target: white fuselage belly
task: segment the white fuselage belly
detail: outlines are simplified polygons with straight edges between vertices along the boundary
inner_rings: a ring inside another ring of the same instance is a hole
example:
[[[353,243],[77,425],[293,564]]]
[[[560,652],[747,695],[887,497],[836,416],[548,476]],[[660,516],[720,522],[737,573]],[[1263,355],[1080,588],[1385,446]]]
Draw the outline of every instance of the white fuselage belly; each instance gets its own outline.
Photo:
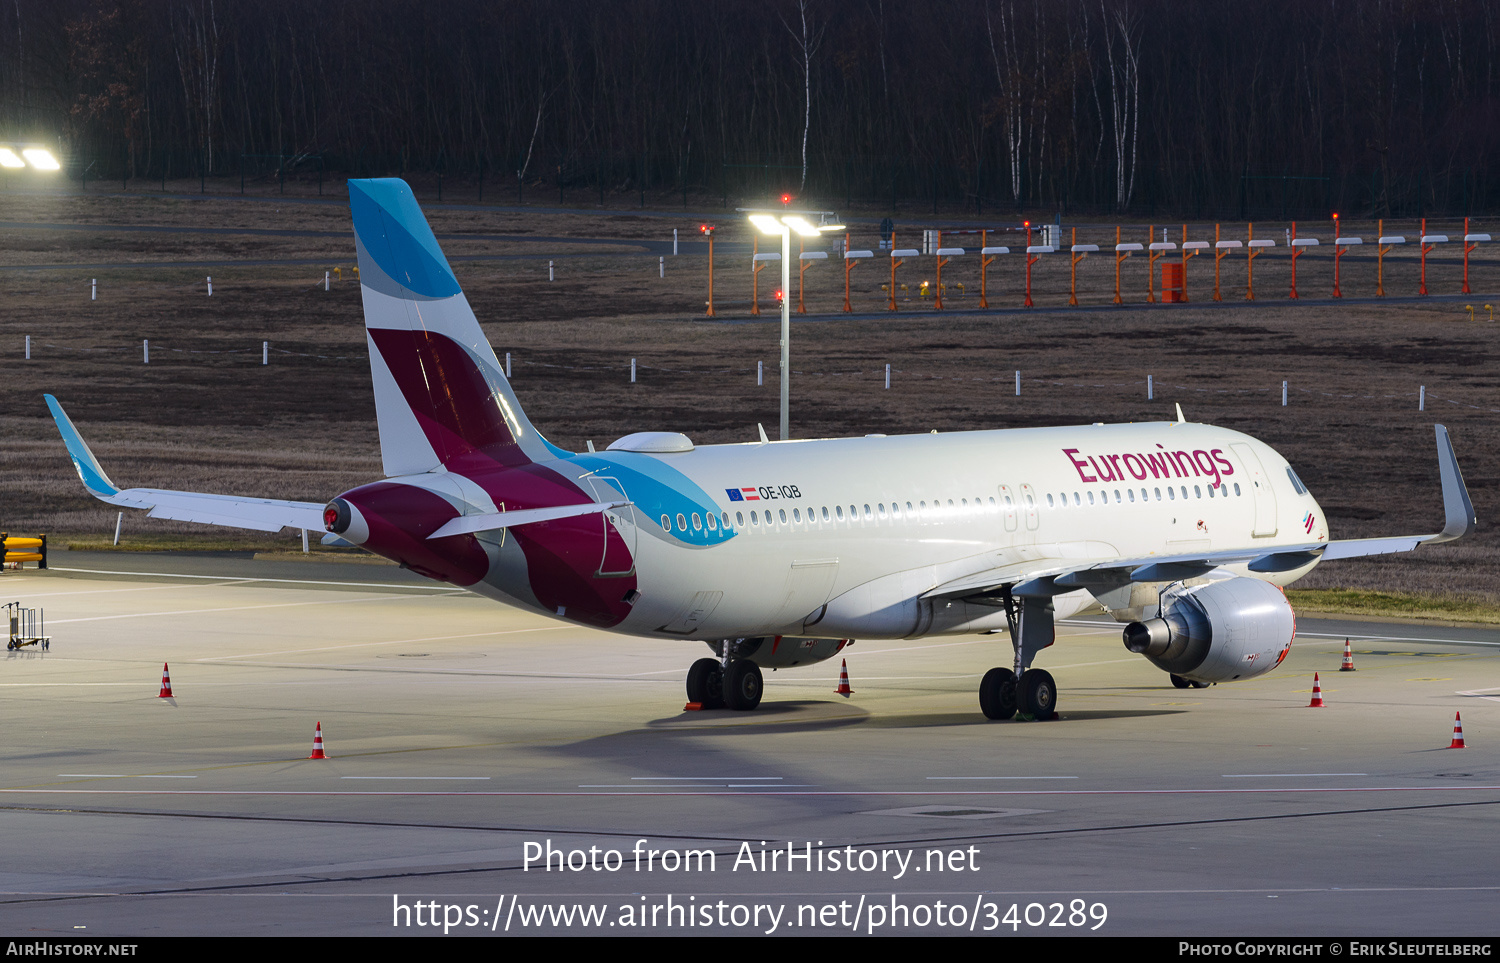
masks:
[[[802,633],[804,618],[861,586],[875,584],[873,605],[898,604],[962,576],[1030,560],[1068,562],[1292,545],[1327,539],[1327,527],[1312,496],[1295,492],[1282,458],[1267,446],[1239,432],[1199,424],[1152,424],[1009,430],[700,447],[688,452],[655,456],[711,493],[736,536],[701,549],[658,538],[639,537],[636,560],[641,599],[618,631],[699,639]],[[1004,626],[994,609],[984,627],[962,619],[929,625],[829,619],[807,626],[807,633],[835,637],[902,637]],[[1171,461],[1121,460],[1122,453],[1217,452],[1213,467],[1223,485],[1210,495],[1214,477],[1203,470]],[[754,488],[758,498],[733,502],[727,492]],[[1306,567],[1269,578],[1283,585],[1307,572]],[[1252,452],[1261,465],[1245,463]],[[848,608],[833,603],[829,614]]]

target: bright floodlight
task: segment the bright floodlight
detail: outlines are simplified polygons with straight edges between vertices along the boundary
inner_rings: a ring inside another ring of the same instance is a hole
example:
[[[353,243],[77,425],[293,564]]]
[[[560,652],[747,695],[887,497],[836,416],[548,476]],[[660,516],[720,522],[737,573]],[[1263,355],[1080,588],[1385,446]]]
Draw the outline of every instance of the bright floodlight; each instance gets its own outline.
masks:
[[[748,216],[752,224],[764,233],[774,235],[780,235],[785,231],[780,222],[770,215],[764,214],[752,214]]]
[[[817,228],[804,218],[798,215],[785,215],[782,219],[783,222],[802,236],[818,236],[819,232]]]
[[[60,165],[49,151],[39,148],[29,148],[22,151],[23,156],[36,170],[55,171],[60,169]]]
[[[25,167],[25,162],[11,149],[7,147],[0,147],[0,167],[9,168],[20,168]]]

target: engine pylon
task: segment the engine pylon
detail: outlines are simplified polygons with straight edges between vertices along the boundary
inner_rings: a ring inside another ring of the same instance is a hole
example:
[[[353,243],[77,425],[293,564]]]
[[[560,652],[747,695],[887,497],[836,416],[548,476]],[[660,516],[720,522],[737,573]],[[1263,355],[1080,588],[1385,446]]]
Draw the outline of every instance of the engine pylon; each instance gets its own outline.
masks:
[[[852,695],[847,669],[847,661],[845,658],[842,662],[838,686],[834,692],[846,698]]]
[[[1326,707],[1322,697],[1320,682],[1318,673],[1315,673],[1311,700],[1308,707]]]

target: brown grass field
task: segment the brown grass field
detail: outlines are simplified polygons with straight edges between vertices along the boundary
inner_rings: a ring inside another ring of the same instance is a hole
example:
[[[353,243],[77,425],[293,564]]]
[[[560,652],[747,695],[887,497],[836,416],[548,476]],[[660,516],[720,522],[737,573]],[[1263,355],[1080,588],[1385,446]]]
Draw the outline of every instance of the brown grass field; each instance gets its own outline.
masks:
[[[1255,303],[1246,302],[1244,251],[1222,262],[1223,303],[1212,303],[1213,254],[1187,264],[1189,304],[1146,304],[1146,260],[1138,255],[1123,263],[1125,307],[1113,308],[1114,257],[1096,254],[1078,265],[1081,307],[1068,310],[1069,256],[1045,255],[1033,269],[1034,310],[1021,308],[1025,266],[1015,253],[989,267],[989,312],[977,310],[978,258],[955,258],[944,271],[948,310],[938,314],[915,291],[932,269],[930,256],[902,266],[898,284],[910,285],[895,314],[884,310],[888,261],[862,262],[852,275],[855,316],[843,315],[843,267],[832,258],[807,271],[807,317],[793,316],[792,426],[796,437],[1171,419],[1176,402],[1190,419],[1248,431],[1286,454],[1321,502],[1336,538],[1433,531],[1443,522],[1431,424],[1449,425],[1482,526],[1473,539],[1404,556],[1324,565],[1298,587],[1345,587],[1450,596],[1500,605],[1500,540],[1489,522],[1499,511],[1500,332],[1484,306],[1500,297],[1500,265],[1483,245],[1470,269],[1475,296],[1459,300],[1460,244],[1443,245],[1428,261],[1429,300],[1416,300],[1419,266],[1413,242],[1386,258],[1386,302],[1375,301],[1374,244],[1353,251],[1342,263],[1343,302],[1331,302],[1330,236],[1297,267],[1302,302],[1289,300],[1284,223],[1255,225],[1279,246],[1255,261]],[[3,193],[5,224],[85,224],[98,231],[0,226],[0,530],[108,539],[116,513],[82,491],[40,395],[56,393],[117,484],[322,500],[379,475],[380,465],[347,206],[261,199],[89,194]],[[761,274],[762,316],[750,318],[749,230],[733,214],[719,215],[715,319],[704,318],[708,259],[698,252],[668,258],[665,280],[645,246],[588,244],[597,238],[656,243],[694,236],[701,219],[624,212],[564,213],[428,205],[435,232],[476,236],[442,243],[498,354],[512,352],[515,388],[533,421],[557,444],[576,449],[643,429],[682,430],[701,443],[749,440],[778,423],[776,265]],[[204,527],[136,518],[125,520],[127,536],[204,532]],[[1079,242],[1113,246],[1114,224],[1079,227]],[[161,265],[160,261],[311,261],[205,268]],[[899,246],[917,245],[922,217],[897,226]],[[874,225],[855,221],[853,248],[875,247]],[[215,530],[206,537],[252,545],[267,539]],[[322,232],[313,236],[206,232],[202,229]],[[1374,240],[1374,223],[1349,223],[1342,232]],[[112,231],[118,225],[169,226],[178,232]],[[1416,240],[1417,224],[1403,221],[1384,228]],[[1441,221],[1427,229],[1461,236],[1462,222]],[[325,293],[322,272],[338,267],[343,276]],[[1188,236],[1213,240],[1213,225],[1198,224]],[[1244,224],[1224,225],[1224,236],[1244,239]],[[1148,226],[1133,224],[1126,238],[1144,241]],[[630,358],[639,361],[638,384],[628,383]],[[1146,375],[1154,376],[1156,400],[1146,400]],[[261,365],[261,342],[270,341],[271,364]],[[556,259],[557,281],[547,282],[547,258]],[[99,300],[89,301],[89,279],[99,279]],[[151,341],[151,364],[140,359],[143,338]]]

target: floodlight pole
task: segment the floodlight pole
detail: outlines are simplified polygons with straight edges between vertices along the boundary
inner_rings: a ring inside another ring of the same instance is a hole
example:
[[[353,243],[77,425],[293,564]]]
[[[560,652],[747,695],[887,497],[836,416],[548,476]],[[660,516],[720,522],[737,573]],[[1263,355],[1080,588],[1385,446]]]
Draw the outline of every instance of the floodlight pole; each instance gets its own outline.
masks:
[[[789,362],[790,318],[789,290],[790,280],[790,244],[791,226],[782,223],[781,292],[780,386],[780,413],[779,436],[780,440],[790,440],[789,422],[790,373]]]

